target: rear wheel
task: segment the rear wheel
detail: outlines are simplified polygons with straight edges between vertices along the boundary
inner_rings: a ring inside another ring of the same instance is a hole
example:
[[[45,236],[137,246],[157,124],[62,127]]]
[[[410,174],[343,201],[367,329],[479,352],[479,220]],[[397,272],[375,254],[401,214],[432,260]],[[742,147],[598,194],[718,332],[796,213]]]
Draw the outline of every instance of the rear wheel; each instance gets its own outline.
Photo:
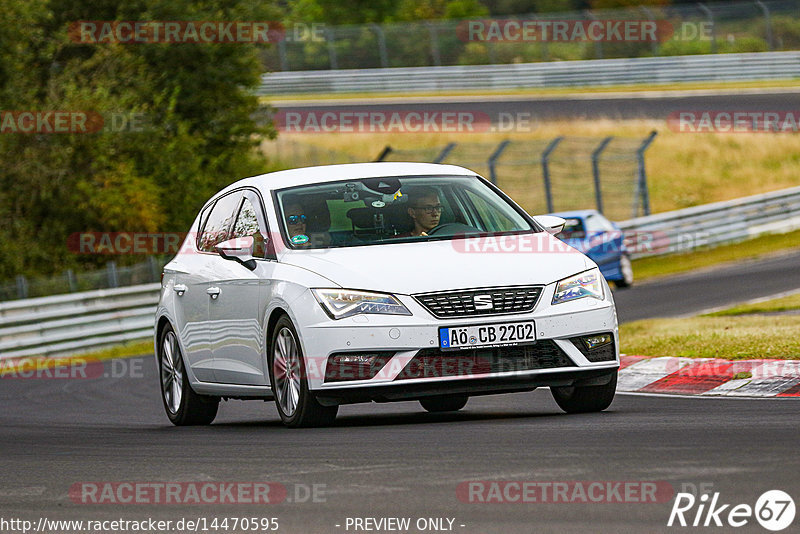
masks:
[[[219,398],[196,394],[191,388],[176,335],[171,326],[166,326],[160,335],[159,352],[159,365],[162,399],[168,417],[175,426],[196,425],[206,425],[211,423],[216,416],[218,410]]]
[[[615,371],[612,376],[608,384],[596,386],[577,386],[555,387],[550,388],[553,396],[556,402],[561,409],[568,413],[577,413],[598,412],[607,408],[613,400],[616,389],[618,371]]]
[[[622,275],[622,279],[615,281],[615,285],[619,288],[626,288],[632,286],[634,282],[634,277],[632,265],[631,261],[628,255],[622,255],[620,258],[620,270]]]
[[[326,426],[334,423],[338,410],[338,406],[322,406],[309,390],[302,351],[295,328],[288,316],[284,315],[278,321],[273,332],[269,365],[271,383],[277,409],[284,424],[289,427],[305,427]]]
[[[464,395],[459,395],[455,396],[440,396],[423,398],[419,401],[422,407],[429,412],[448,412],[457,411],[463,408],[468,403],[468,396]]]

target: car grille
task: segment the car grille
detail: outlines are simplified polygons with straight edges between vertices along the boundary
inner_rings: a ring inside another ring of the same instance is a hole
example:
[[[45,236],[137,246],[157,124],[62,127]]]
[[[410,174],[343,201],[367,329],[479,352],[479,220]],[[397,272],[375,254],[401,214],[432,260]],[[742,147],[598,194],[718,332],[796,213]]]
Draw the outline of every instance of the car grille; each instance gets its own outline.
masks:
[[[441,377],[465,376],[492,373],[535,370],[575,366],[573,362],[552,340],[542,340],[530,345],[511,347],[469,349],[457,351],[442,351],[436,348],[422,349],[408,363],[395,380]]]
[[[433,315],[438,318],[452,318],[529,312],[533,310],[543,289],[541,286],[526,286],[522,287],[511,287],[476,289],[413,295],[415,299]],[[487,306],[491,301],[491,307]]]

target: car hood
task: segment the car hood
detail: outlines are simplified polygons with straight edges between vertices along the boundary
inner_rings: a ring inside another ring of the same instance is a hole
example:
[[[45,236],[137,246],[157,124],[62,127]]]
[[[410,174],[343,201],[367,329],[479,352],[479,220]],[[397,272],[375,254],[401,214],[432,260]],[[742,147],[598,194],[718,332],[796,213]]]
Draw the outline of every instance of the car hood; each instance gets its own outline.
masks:
[[[385,244],[366,246],[311,250],[287,250],[278,260],[284,263],[306,269],[325,277],[346,288],[405,294],[410,294],[466,288],[517,285],[548,284],[595,266],[587,257],[549,234],[541,232],[527,234],[407,243]]]

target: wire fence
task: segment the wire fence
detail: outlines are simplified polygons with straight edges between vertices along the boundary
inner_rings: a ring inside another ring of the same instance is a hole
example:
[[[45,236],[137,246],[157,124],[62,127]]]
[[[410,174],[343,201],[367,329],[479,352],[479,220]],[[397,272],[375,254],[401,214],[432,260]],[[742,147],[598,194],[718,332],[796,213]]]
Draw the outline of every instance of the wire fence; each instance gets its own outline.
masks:
[[[269,71],[294,71],[523,63],[547,61],[770,51],[800,49],[800,0],[747,0],[743,1],[654,6],[558,13],[520,15],[498,19],[454,20],[342,26],[325,26],[320,30],[281,40],[261,53],[263,62]],[[550,39],[514,38],[519,32],[504,33],[506,29],[533,22],[539,24],[587,22],[592,21],[652,21],[658,24],[658,39],[629,38],[615,39]],[[470,23],[477,24],[481,31],[470,33]],[[499,28],[499,36],[490,33],[489,28]]]
[[[654,131],[647,139],[559,137],[553,139],[514,141],[506,140],[499,143],[450,143],[440,146],[416,148],[375,147],[375,159],[379,161],[402,161],[448,163],[466,167],[492,180],[530,213],[542,213],[594,207],[613,220],[622,220],[650,214],[647,180],[644,164],[644,153],[655,135]],[[158,282],[165,260],[159,256],[150,256],[143,262],[121,268],[112,260],[103,269],[77,273],[71,270],[49,277],[17,276],[15,280],[0,284],[0,301],[4,301],[100,289],[113,288]],[[279,138],[262,146],[273,166],[291,168],[314,165],[356,162],[357,158],[344,152]]]
[[[111,261],[104,268],[92,271],[76,272],[71,269],[59,274],[51,276],[29,277],[20,274],[14,280],[0,285],[0,301],[30,298],[100,289],[123,287],[160,281],[160,274],[165,262],[151,255],[143,262],[128,266],[118,267],[116,262]]]
[[[558,137],[551,139],[516,141],[505,140],[500,143],[450,143],[444,146],[415,149],[396,149],[385,146],[376,159],[380,161],[412,161],[456,164],[473,170],[486,177],[499,186],[530,213],[543,213],[578,209],[595,208],[611,219],[622,220],[650,214],[649,195],[644,157],[646,151],[657,133],[653,132],[644,139],[613,137]]]

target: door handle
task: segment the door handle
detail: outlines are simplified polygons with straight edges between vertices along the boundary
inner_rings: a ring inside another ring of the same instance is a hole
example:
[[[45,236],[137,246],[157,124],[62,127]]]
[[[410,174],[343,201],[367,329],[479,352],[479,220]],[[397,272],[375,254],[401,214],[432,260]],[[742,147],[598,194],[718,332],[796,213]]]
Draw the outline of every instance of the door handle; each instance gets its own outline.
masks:
[[[188,289],[186,285],[182,284],[176,284],[173,289],[178,295],[179,296],[183,296],[183,295],[187,290]]]
[[[207,294],[211,296],[212,299],[216,299],[219,296],[220,292],[220,288],[216,287],[209,287],[207,290]]]

